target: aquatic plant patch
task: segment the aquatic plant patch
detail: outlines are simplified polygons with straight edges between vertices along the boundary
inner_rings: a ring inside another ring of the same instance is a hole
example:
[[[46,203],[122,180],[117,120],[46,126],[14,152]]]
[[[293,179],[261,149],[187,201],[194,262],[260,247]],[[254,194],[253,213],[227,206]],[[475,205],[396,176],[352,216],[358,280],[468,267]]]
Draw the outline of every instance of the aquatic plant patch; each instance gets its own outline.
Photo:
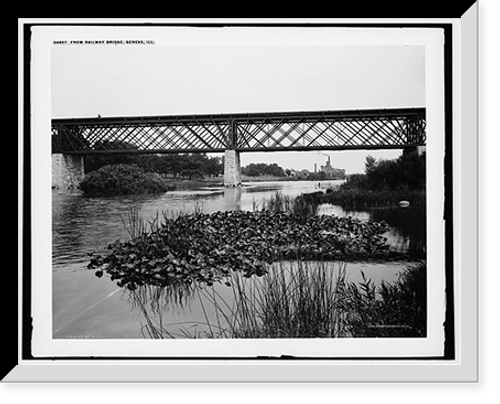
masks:
[[[121,285],[132,290],[145,284],[165,287],[173,284],[199,282],[210,285],[225,278],[233,271],[239,271],[246,277],[265,275],[268,264],[285,259],[320,260],[350,260],[383,257],[388,251],[387,239],[383,235],[389,228],[384,222],[362,222],[351,217],[322,216],[310,215],[306,217],[288,212],[263,210],[254,212],[240,211],[217,212],[210,214],[197,213],[180,215],[176,218],[168,218],[164,215],[162,222],[154,221],[148,230],[136,231],[129,240],[116,242],[108,246],[109,254],[92,254],[88,268],[97,270],[95,275],[99,277],[106,272]]]

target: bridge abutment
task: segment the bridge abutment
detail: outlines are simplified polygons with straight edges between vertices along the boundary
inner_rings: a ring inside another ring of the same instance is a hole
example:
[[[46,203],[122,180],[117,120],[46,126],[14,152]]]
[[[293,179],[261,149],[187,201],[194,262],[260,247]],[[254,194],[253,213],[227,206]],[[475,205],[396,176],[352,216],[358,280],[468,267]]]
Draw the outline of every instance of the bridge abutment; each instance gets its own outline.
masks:
[[[62,190],[74,189],[78,187],[84,176],[84,167],[83,156],[67,155],[60,153],[54,153],[52,156],[52,188]]]
[[[229,149],[225,151],[224,162],[224,186],[229,187],[233,187],[240,186],[242,182],[241,175],[241,170],[240,153],[235,150]]]

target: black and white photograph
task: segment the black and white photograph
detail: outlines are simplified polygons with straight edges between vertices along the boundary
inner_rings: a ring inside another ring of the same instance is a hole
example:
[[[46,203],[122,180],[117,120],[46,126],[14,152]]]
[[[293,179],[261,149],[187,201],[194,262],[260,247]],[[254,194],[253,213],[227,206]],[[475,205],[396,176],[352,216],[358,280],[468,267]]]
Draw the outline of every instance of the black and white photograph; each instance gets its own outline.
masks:
[[[425,64],[423,47],[342,47],[296,50],[276,47],[159,49],[154,46],[68,46],[54,46],[52,60],[53,311],[53,338],[329,338],[352,337],[426,337],[426,273]]]
[[[167,32],[178,35],[181,45],[159,46],[157,37],[134,39],[133,30],[119,40],[55,40],[51,51],[52,243],[52,338],[57,339],[196,339],[427,338],[428,332],[427,280],[426,57],[424,45],[298,45],[285,43],[245,45],[256,29],[230,28],[225,45],[192,43],[201,34],[171,27]],[[269,28],[271,39],[285,30],[300,36],[303,30]],[[218,29],[205,28],[206,35],[220,42]],[[335,40],[335,31],[319,30]],[[186,35],[194,35],[189,44],[182,44]]]
[[[454,167],[463,159],[453,131],[458,128],[452,96],[452,29],[445,24],[256,23],[91,23],[36,26],[31,28],[30,124],[32,219],[31,269],[24,271],[24,288],[32,289],[23,321],[32,331],[23,337],[27,356],[57,361],[88,360],[232,360],[306,361],[339,360],[338,364],[373,360],[418,361],[455,360],[459,349],[455,321],[460,325],[462,291],[454,283],[463,272],[454,247],[458,182]]]

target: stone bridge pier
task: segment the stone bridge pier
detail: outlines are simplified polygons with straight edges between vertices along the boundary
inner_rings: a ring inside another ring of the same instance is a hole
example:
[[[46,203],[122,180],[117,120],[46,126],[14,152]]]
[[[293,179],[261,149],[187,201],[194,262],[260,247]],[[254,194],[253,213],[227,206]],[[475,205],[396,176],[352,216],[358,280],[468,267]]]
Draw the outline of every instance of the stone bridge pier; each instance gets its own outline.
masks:
[[[52,156],[52,189],[64,190],[75,189],[78,187],[84,176],[84,167],[83,156],[62,154],[63,153],[54,153]]]

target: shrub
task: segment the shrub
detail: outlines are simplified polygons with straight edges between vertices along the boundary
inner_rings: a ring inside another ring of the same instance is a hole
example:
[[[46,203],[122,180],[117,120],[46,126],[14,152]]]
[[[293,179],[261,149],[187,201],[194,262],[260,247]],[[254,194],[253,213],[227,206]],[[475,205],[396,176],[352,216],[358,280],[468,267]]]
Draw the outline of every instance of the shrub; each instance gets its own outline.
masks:
[[[159,193],[166,192],[167,188],[163,181],[151,173],[147,173],[142,169],[135,165],[118,164],[116,165],[108,165],[87,174],[80,184],[80,188],[85,194],[112,195],[138,194],[149,193]]]
[[[424,190],[426,183],[426,154],[419,155],[416,153],[402,154],[399,158],[391,160],[382,159],[376,160],[371,156],[366,157],[365,170],[365,174],[354,174],[348,177],[345,183],[340,186],[340,190],[351,190],[349,189],[380,191],[401,191]]]

